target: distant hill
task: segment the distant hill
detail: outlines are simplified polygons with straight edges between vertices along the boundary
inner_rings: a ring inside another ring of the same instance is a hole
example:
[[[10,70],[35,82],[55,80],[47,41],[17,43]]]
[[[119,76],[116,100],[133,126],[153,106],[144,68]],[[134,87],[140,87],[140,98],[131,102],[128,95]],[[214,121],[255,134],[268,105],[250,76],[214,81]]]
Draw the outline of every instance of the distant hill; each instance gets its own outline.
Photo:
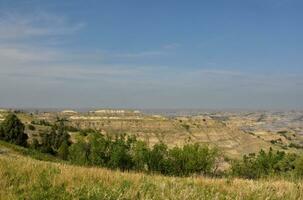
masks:
[[[176,145],[180,146],[188,142],[197,142],[219,147],[226,156],[233,158],[238,158],[246,154],[257,152],[261,149],[266,150],[270,148],[292,152],[303,152],[303,136],[296,133],[294,130],[300,130],[298,124],[293,124],[297,127],[279,126],[275,130],[266,129],[280,123],[276,120],[285,121],[281,116],[287,116],[287,113],[274,114],[261,112],[259,113],[213,113],[195,116],[184,116],[166,117],[159,115],[148,115],[137,112],[122,112],[123,110],[116,112],[109,110],[110,112],[103,111],[98,113],[92,112],[88,113],[66,112],[46,112],[36,114],[20,113],[18,115],[24,123],[29,124],[34,121],[44,120],[54,122],[57,117],[62,117],[67,119],[70,126],[83,129],[94,129],[106,134],[111,134],[122,133],[133,134],[152,145],[162,140],[171,147]],[[36,131],[26,130],[31,136],[38,135],[39,132],[43,131],[46,127],[42,125],[37,125]],[[73,136],[77,135],[77,132],[72,132]],[[286,131],[283,135],[279,130]],[[295,118],[298,114],[289,117]],[[260,116],[262,116],[263,121],[260,121]]]

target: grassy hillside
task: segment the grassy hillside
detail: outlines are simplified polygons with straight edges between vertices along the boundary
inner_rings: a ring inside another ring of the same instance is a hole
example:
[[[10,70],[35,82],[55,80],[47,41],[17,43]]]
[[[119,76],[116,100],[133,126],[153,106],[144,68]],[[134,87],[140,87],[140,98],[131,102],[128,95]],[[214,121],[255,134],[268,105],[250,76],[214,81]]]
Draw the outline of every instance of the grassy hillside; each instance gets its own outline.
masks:
[[[179,178],[154,175],[149,175],[137,173],[113,171],[100,168],[91,168],[74,166],[61,163],[35,160],[31,157],[35,152],[26,156],[18,150],[14,149],[3,142],[0,146],[0,199],[85,199],[255,199],[303,199],[303,183],[290,182],[279,180],[260,180],[256,181],[236,179],[219,179],[200,177]]]

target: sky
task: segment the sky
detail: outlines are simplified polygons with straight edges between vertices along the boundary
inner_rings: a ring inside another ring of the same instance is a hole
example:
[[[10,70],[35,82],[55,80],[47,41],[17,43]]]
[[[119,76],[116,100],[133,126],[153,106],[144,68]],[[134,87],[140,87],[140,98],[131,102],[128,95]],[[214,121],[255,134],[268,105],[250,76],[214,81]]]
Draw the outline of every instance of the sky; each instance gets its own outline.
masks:
[[[303,0],[187,0],[112,0],[108,1],[98,0],[54,0],[50,1],[32,0],[0,0],[0,107],[39,108],[83,108],[87,107],[136,108],[182,108],[219,109],[303,109]]]

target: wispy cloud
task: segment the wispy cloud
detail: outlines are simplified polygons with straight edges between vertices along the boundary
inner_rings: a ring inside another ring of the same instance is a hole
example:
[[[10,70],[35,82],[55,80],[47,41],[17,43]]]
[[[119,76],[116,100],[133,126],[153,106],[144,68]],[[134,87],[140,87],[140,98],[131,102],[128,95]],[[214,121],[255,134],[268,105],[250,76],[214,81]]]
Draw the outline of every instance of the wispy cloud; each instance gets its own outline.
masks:
[[[72,23],[66,17],[58,16],[43,12],[28,15],[14,14],[4,14],[0,15],[0,83],[2,86],[4,82],[9,83],[18,80],[37,86],[41,83],[66,83],[70,82],[106,80],[110,82],[114,80],[122,79],[124,80],[144,74],[144,69],[138,67],[125,65],[121,66],[113,64],[106,64],[102,63],[104,57],[125,58],[137,58],[141,57],[161,55],[163,52],[154,51],[137,53],[132,54],[128,53],[116,55],[96,50],[93,51],[77,49],[73,50],[69,49],[61,48],[60,44],[50,45],[44,45],[46,41],[50,41],[58,36],[66,37],[70,34],[75,34],[83,28],[84,23]],[[43,42],[36,41],[37,37],[41,38]]]
[[[65,38],[72,34],[77,34],[77,32],[84,28],[85,23],[79,22],[73,22],[66,17],[39,11],[30,14],[6,13],[0,13],[0,64],[3,66],[17,66],[22,64],[22,67],[26,67],[26,63],[30,66],[34,65],[38,63],[42,65],[47,62],[63,62],[67,65],[78,64],[80,61],[84,66],[91,65],[88,63],[93,63],[94,67],[96,62],[101,62],[106,59],[111,60],[129,60],[151,58],[167,55],[169,54],[171,49],[178,45],[174,43],[166,45],[155,50],[150,50],[135,52],[126,52],[120,53],[112,52],[108,52],[104,50],[83,51],[79,50],[65,49],[61,48],[63,40],[58,39],[58,35],[61,38]],[[53,65],[48,65],[49,69]],[[51,45],[44,45],[46,44],[53,44]]]
[[[163,48],[166,49],[175,49],[181,46],[180,45],[179,43],[171,43],[163,45]]]
[[[65,17],[53,15],[44,12],[35,13],[24,15],[13,13],[6,13],[0,15],[0,39],[23,39],[33,37],[42,36],[63,35],[67,34],[71,34],[81,29],[86,25],[83,23],[72,23],[67,19]]]
[[[24,45],[22,46],[6,45],[2,46],[0,44],[0,63],[3,65],[13,65],[26,63],[39,62],[47,62],[52,61],[59,57],[59,54],[55,51],[47,49],[48,50],[35,47],[37,48],[33,47]]]
[[[193,73],[197,75],[212,75],[219,76],[217,75],[223,76],[221,75],[226,76],[239,76],[243,75],[243,72],[231,70],[227,70],[211,69],[203,69],[199,70],[195,70]]]
[[[173,43],[169,44],[166,44],[162,46],[155,50],[147,50],[136,52],[128,53],[130,52],[124,53],[114,53],[110,55],[111,57],[118,58],[127,58],[131,59],[150,58],[162,56],[166,56],[171,54],[173,52],[171,51],[175,49],[180,45],[177,43]]]
[[[157,50],[159,51],[145,51],[133,53],[124,53],[112,54],[113,57],[120,58],[142,58],[151,57],[167,55],[168,52],[161,50]]]
[[[0,66],[6,66],[11,67],[17,65],[26,66],[23,64],[32,64],[38,62],[46,62],[62,60],[65,52],[53,45],[53,47],[43,45],[48,42],[53,42],[54,37],[61,36],[66,36],[75,33],[84,27],[84,23],[75,23],[71,22],[65,17],[51,14],[44,12],[34,12],[30,14],[6,13],[0,13]]]
[[[82,65],[69,65],[52,64],[48,65],[41,65],[22,67],[24,68],[17,67],[3,68],[0,73],[1,78],[7,78],[11,77],[18,78],[31,78],[33,81],[38,80],[43,81],[47,81],[54,80],[52,81],[63,80],[75,80],[79,81],[84,80],[97,80],[101,79],[105,80],[110,79],[114,77],[124,77],[122,78],[138,76],[144,74],[144,69],[140,68],[137,68],[126,66],[99,65],[95,66],[85,67]]]

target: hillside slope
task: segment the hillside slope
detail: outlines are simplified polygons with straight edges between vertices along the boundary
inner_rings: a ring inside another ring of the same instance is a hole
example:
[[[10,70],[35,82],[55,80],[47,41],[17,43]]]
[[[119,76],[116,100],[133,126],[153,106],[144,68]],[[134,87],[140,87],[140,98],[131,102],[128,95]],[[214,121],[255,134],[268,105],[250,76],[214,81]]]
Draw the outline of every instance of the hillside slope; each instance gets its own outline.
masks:
[[[7,146],[0,145],[0,199],[85,199],[186,199],[303,199],[303,187],[302,183],[294,183],[285,181],[273,180],[262,180],[256,181],[236,179],[219,179],[200,177],[179,178],[154,175],[147,175],[139,173],[113,171],[100,168],[91,168],[74,166],[62,163],[39,161],[23,155]]]
[[[234,158],[238,158],[248,153],[257,152],[261,149],[268,149],[271,147],[275,149],[281,149],[277,146],[273,145],[268,141],[266,141],[254,135],[245,132],[241,130],[236,126],[229,126],[220,121],[207,116],[185,117],[180,117],[168,118],[160,116],[143,115],[137,116],[102,116],[104,115],[81,114],[69,116],[59,114],[60,117],[66,117],[68,120],[70,125],[82,129],[95,129],[107,134],[118,133],[124,133],[133,134],[144,140],[151,145],[159,142],[160,140],[172,147],[177,145],[180,146],[187,142],[195,142],[208,144],[219,147],[225,155]],[[57,116],[55,113],[48,113],[48,115],[41,118],[41,116],[33,116],[36,118],[45,119],[49,121],[54,121]]]

